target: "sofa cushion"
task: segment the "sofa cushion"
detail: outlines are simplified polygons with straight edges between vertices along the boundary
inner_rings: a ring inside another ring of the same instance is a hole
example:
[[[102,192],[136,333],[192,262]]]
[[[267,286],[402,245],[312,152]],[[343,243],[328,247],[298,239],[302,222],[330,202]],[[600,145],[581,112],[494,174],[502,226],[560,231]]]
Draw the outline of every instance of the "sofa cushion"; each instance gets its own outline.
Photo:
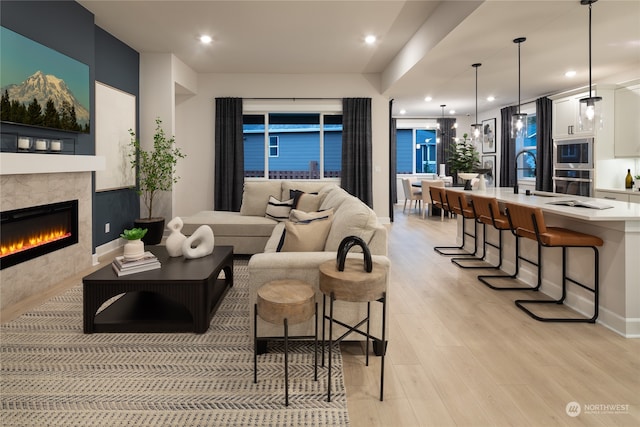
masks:
[[[290,213],[289,220],[293,222],[302,222],[307,221],[327,218],[331,215],[333,215],[333,208],[325,211],[307,212],[300,210],[296,209],[292,209]]]
[[[285,226],[278,249],[279,252],[309,252],[322,251],[325,245],[326,240],[332,225],[333,214],[330,212],[325,218],[296,222],[289,221],[285,222]]]
[[[331,208],[337,210],[340,205],[346,200],[348,200],[353,197],[346,191],[340,187],[337,186],[330,189],[325,193],[327,194],[321,192],[320,194],[324,194],[324,196],[320,206],[318,210],[325,210]]]
[[[357,236],[361,238],[368,244],[376,229],[378,222],[375,212],[358,199],[352,198],[343,201],[335,211],[334,220],[324,248],[325,251],[337,251],[340,244],[343,239],[348,236]]]
[[[254,216],[265,217],[267,205],[270,195],[280,200],[286,200],[289,198],[280,198],[281,192],[281,181],[248,181],[244,183],[242,205],[241,204],[240,214],[244,216]]]
[[[268,218],[278,221],[286,221],[289,217],[291,210],[293,206],[293,199],[281,201],[274,197],[270,195],[268,202],[265,215]]]
[[[219,211],[203,211],[194,215],[182,218],[184,223],[182,233],[186,235],[191,235],[200,225],[210,225],[213,230],[215,236],[255,236],[270,237],[277,222],[269,218],[254,216],[243,216],[239,212]]]

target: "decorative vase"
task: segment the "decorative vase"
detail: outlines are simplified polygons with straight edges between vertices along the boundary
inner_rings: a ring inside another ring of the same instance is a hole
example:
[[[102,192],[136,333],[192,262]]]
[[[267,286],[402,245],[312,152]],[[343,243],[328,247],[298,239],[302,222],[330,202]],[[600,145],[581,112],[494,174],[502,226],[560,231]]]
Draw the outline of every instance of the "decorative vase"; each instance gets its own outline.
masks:
[[[183,252],[182,248],[184,241],[188,238],[183,234],[181,232],[184,224],[180,217],[174,217],[167,225],[167,227],[171,232],[167,239],[165,243],[168,254],[172,257],[177,257],[182,256]]]
[[[124,247],[124,256],[125,260],[130,261],[139,259],[143,257],[145,252],[143,240],[139,239],[134,240],[128,240]]]
[[[214,244],[214,235],[210,226],[206,225],[202,225],[190,236],[183,242],[182,249],[183,256],[188,259],[193,259],[207,256],[213,252]]]

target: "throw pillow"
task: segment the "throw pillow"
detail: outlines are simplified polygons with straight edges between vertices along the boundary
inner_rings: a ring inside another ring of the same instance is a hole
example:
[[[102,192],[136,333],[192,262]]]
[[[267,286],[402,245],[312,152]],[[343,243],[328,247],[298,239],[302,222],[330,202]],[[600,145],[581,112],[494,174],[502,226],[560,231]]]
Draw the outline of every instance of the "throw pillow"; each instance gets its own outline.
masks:
[[[290,193],[293,200],[293,208],[306,212],[315,212],[319,210],[320,205],[322,201],[322,197],[316,193],[307,193],[297,190],[291,190]]]
[[[266,210],[265,217],[273,219],[277,221],[286,221],[289,217],[293,204],[293,198],[285,201],[281,201],[270,195]]]
[[[277,252],[306,252],[323,251],[327,237],[331,227],[333,216],[331,213],[327,218],[323,219],[312,220],[301,222],[294,222],[288,221],[284,223],[285,227]]]
[[[323,219],[327,219],[333,215],[333,208],[324,211],[312,212],[306,212],[296,209],[292,209],[289,216],[289,220],[293,222],[302,222]]]

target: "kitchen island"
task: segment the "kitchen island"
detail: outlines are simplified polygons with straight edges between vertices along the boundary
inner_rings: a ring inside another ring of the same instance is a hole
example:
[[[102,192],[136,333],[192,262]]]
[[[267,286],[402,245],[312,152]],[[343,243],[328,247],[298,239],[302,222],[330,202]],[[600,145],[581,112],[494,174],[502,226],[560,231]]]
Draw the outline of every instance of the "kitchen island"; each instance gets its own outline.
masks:
[[[547,226],[562,227],[600,237],[605,243],[600,249],[600,292],[599,315],[597,322],[628,338],[640,338],[640,204],[634,203],[552,193],[534,192],[530,195],[514,193],[512,188],[492,188],[485,190],[473,190],[473,194],[495,197],[501,202],[509,202],[542,208]],[[561,293],[561,248],[543,248],[543,281],[540,291],[557,299]],[[588,284],[593,283],[593,256],[590,250],[570,248],[567,256],[569,276]],[[586,290],[569,284],[565,304],[575,310],[586,315],[593,312],[593,298]],[[515,237],[505,232],[503,269],[510,273],[514,270]],[[519,279],[533,286],[536,282],[537,269],[522,262]],[[530,259],[536,260],[537,243],[524,237],[521,241],[521,254]],[[611,207],[600,209],[552,204],[561,201],[577,201],[597,202]],[[497,265],[498,251],[487,245],[487,260]],[[493,227],[487,226],[487,238],[492,242],[498,242],[498,232]],[[462,241],[462,216],[458,218],[458,242]],[[482,243],[482,227],[479,227],[478,249]],[[471,194],[460,187],[453,190]]]

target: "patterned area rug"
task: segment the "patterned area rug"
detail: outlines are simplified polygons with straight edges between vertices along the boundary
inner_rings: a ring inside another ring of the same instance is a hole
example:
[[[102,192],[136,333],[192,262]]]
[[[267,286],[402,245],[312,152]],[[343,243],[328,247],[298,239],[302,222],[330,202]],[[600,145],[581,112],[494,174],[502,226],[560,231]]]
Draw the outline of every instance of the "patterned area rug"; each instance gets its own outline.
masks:
[[[182,333],[168,334],[82,334],[82,286],[77,286],[0,328],[1,404],[0,425],[7,426],[286,426],[349,426],[340,352],[334,352],[335,374],[332,379],[332,403],[326,402],[327,378],[326,369],[319,368],[318,382],[313,381],[313,343],[295,342],[290,347],[290,376],[289,407],[284,407],[284,370],[282,348],[270,344],[270,353],[258,356],[258,384],[253,384],[253,341],[249,334],[247,260],[235,260],[235,284],[227,294],[205,334]]]

